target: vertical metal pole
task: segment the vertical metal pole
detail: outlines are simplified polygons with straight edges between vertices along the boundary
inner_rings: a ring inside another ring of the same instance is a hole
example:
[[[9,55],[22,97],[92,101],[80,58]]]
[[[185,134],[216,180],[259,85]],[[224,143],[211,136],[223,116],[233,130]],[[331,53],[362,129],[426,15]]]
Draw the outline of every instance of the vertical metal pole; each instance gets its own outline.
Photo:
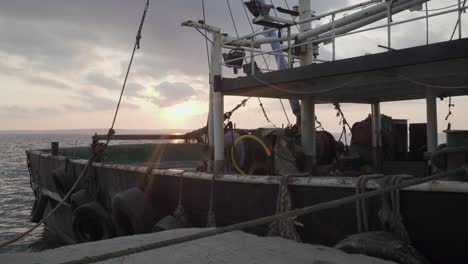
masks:
[[[315,116],[315,108],[314,99],[311,97],[306,97],[301,100],[302,105],[301,110],[301,141],[306,159],[307,170],[312,174],[315,174],[316,168],[316,139]],[[300,0],[299,5],[300,21],[311,17],[311,13],[310,0]],[[313,63],[313,47],[311,43],[307,44],[305,52],[301,56],[301,65],[304,66]],[[300,31],[304,32],[311,29],[311,23],[300,24]]]
[[[377,102],[372,104],[372,139],[373,161],[373,165],[376,171],[381,171],[382,166],[382,147],[381,130],[382,132],[381,117],[380,104],[381,103]]]
[[[213,117],[214,139],[214,172],[223,172],[224,168],[224,103],[223,96],[221,92],[214,92],[213,97]],[[212,60],[212,65],[211,69],[213,73],[214,79],[214,85],[217,85],[222,75],[222,67],[221,62],[222,54],[221,56],[222,48],[222,37],[221,33],[217,33],[213,33]]]
[[[311,16],[310,0],[299,0],[299,11],[300,15],[299,19],[304,20],[310,18]],[[313,44],[309,43],[305,45],[305,51],[301,56],[301,65],[305,65],[312,64],[314,60],[313,53]],[[309,23],[303,23],[299,25],[300,32],[302,33],[308,31],[312,29],[312,25],[311,22],[307,22]],[[308,41],[312,39],[307,39],[303,41]]]
[[[427,118],[427,138],[428,152],[432,152],[435,151],[438,145],[437,130],[438,132],[437,121],[437,97],[435,92],[433,88],[426,88],[426,96]]]
[[[335,38],[336,34],[335,27],[335,13],[333,13],[332,16],[332,35],[333,39],[332,46],[332,60],[335,61],[336,57],[336,45]]]
[[[293,68],[292,60],[292,56],[291,41],[291,27],[289,26],[287,31],[288,43],[288,64],[289,68]]]
[[[251,50],[250,54],[251,58],[251,75],[253,76],[255,75],[255,71],[254,62],[255,62],[254,55],[254,39],[256,38],[252,37],[251,46]]]
[[[305,158],[306,169],[313,175],[316,171],[316,139],[315,116],[315,105],[313,97],[307,97],[301,100],[301,136],[301,141]]]
[[[210,155],[214,155],[214,136],[213,115],[213,105],[214,83],[214,71],[213,73],[214,60],[211,60],[210,70],[209,77],[209,83],[210,87],[209,96],[209,103],[208,124],[208,141],[210,149]],[[211,52],[210,56],[213,57],[214,51],[213,47],[215,46],[213,45],[212,44]],[[214,169],[210,166],[209,167],[209,171],[210,170]]]
[[[388,51],[391,51],[391,25],[390,25],[392,21],[391,16],[392,18],[392,12],[391,8],[393,3],[393,0],[389,1],[388,0],[387,7],[387,31],[388,37],[387,35],[388,41],[388,45],[387,43]]]
[[[425,5],[426,13],[426,45],[430,44],[429,43],[429,17],[428,4],[426,1]]]
[[[462,20],[461,22],[462,16],[462,9],[461,11],[462,5],[461,0],[458,0],[458,9],[459,7],[458,14],[458,25],[459,35],[459,39],[463,38],[462,37]]]

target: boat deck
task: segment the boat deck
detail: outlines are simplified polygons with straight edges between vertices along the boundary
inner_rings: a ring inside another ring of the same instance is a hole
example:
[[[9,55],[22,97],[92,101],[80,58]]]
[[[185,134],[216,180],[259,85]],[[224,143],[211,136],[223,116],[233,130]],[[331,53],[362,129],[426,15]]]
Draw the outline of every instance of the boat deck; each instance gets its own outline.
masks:
[[[224,78],[220,86],[215,89],[225,95],[266,97],[273,98],[300,98],[313,96],[317,103],[332,103],[336,102],[365,103],[419,99],[426,98],[426,87],[434,87],[437,97],[468,95],[468,75],[466,71],[468,64],[468,38],[433,44],[334,61],[295,68],[289,70],[266,73],[252,77]]]

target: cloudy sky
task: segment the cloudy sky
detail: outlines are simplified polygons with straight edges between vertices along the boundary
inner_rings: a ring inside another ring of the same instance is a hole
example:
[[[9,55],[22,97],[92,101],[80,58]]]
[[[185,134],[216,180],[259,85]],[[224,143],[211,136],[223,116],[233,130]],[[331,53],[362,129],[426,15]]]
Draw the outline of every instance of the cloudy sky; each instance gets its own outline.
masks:
[[[109,127],[121,87],[145,0],[1,0],[0,5],[0,92],[0,130],[104,128]],[[179,26],[181,22],[187,20],[198,20],[202,18],[201,0],[152,0],[143,33],[142,47],[137,53],[124,96],[123,104],[116,124],[116,128],[151,129],[197,129],[206,123],[208,80],[208,71],[204,39],[197,31]],[[384,52],[376,46],[387,42],[385,29],[337,40],[337,59],[373,53]],[[425,22],[419,21],[407,25],[395,27],[393,31],[393,44],[396,49],[425,44]],[[382,104],[382,111],[395,118],[406,118],[413,122],[425,122],[425,101],[409,101],[405,102]],[[231,35],[235,34],[226,2],[221,0],[205,0],[207,23],[218,26]],[[250,128],[268,125],[263,116],[257,100],[251,100],[245,108],[240,109],[233,118],[238,127]],[[456,21],[456,14],[430,19],[430,43],[449,40]],[[333,107],[329,105],[320,105],[316,113],[326,129],[334,132],[340,130]],[[360,2],[355,0],[312,0],[312,9],[319,13]],[[240,35],[250,33],[250,28],[240,0],[230,0]],[[270,118],[276,125],[287,124],[279,100],[265,99],[264,104]],[[462,114],[468,110],[467,99],[459,97],[454,99],[455,106],[453,119],[454,127],[468,129],[468,124]],[[371,106],[345,104],[342,108],[351,123],[366,118]],[[439,130],[446,128],[447,99],[439,103]],[[429,2],[429,9],[455,4],[458,0],[433,0]],[[238,97],[228,97],[226,101],[226,110],[230,109],[243,99]],[[423,13],[407,11],[396,16],[395,20],[418,16]],[[322,59],[330,59],[330,49],[329,45],[320,49]],[[273,58],[266,58],[271,68],[276,68]],[[464,35],[468,36],[468,22],[464,22]],[[275,0],[274,4],[285,6],[284,0]],[[297,0],[287,0],[290,6],[297,5]],[[289,118],[294,119],[285,101]],[[225,73],[231,77],[230,70],[224,69]],[[319,23],[329,22],[328,17]]]

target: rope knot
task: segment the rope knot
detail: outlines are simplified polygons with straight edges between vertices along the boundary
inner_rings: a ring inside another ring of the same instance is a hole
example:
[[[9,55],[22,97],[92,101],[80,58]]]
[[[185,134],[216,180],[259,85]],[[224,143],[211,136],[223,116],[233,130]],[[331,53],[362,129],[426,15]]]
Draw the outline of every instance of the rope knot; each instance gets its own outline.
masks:
[[[137,49],[140,49],[140,41],[142,37],[141,34],[141,32],[138,32],[138,35],[136,37],[136,41]]]
[[[107,139],[110,140],[115,134],[115,130],[112,128],[110,128],[107,135]]]

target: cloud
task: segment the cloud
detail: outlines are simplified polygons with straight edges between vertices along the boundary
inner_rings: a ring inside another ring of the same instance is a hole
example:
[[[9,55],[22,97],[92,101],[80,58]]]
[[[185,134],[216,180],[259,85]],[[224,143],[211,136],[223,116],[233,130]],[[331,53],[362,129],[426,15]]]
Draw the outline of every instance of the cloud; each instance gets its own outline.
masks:
[[[11,117],[16,118],[33,118],[34,116],[46,114],[50,114],[54,113],[57,109],[46,107],[24,107],[15,105],[12,105],[8,106],[1,106],[0,109],[0,116],[11,118]]]
[[[114,94],[118,95],[127,66],[145,0],[91,0],[69,1],[47,0],[36,1],[28,0],[10,1],[0,1],[0,77],[10,77],[1,85],[8,86],[10,81],[27,87],[18,87],[30,91],[29,97],[15,98],[15,106],[10,106],[8,102],[0,102],[0,108],[7,123],[14,119],[8,119],[8,112],[15,116],[40,116],[48,111],[62,111],[63,116],[68,117],[81,111],[91,116],[93,111],[115,110],[116,100]],[[128,85],[124,95],[123,107],[132,109],[140,107],[131,102],[147,100],[162,108],[191,100],[204,100],[208,73],[205,39],[193,29],[179,26],[182,21],[202,19],[201,1],[173,0],[164,2],[152,0],[143,30],[141,49],[136,52]],[[386,32],[382,31],[337,40],[337,59],[363,55],[367,52],[384,52],[376,46],[386,43]],[[393,46],[398,49],[414,45],[425,44],[424,20],[392,28]],[[225,1],[206,0],[206,23],[220,28],[231,36],[236,36]],[[455,14],[440,19],[430,18],[430,42],[449,39],[456,18]],[[239,35],[251,33],[249,22],[253,17],[246,17],[241,1],[230,1]],[[318,14],[360,2],[363,0],[331,0],[327,1],[312,1],[312,9]],[[35,100],[44,90],[36,87],[57,89],[49,93],[60,98],[61,105],[55,105],[56,109],[49,109],[50,101],[59,101],[56,97],[41,101]],[[277,101],[271,101],[267,107],[272,117],[284,123],[282,109]],[[329,60],[331,47],[321,45],[319,58]],[[431,8],[446,6],[445,1],[435,0],[429,2]],[[395,20],[421,15],[408,12],[395,16]],[[285,0],[273,0],[274,5],[285,7]],[[297,0],[287,0],[290,7],[298,4]],[[156,99],[148,97],[155,91],[160,96]],[[241,99],[232,97],[233,106]],[[274,59],[266,58],[271,60],[271,68],[275,70]],[[31,101],[40,106],[30,108]],[[318,23],[328,23],[329,17]],[[246,112],[246,119],[254,115]],[[463,27],[464,32],[468,32],[468,27]],[[247,124],[256,124],[254,119]],[[111,93],[113,97],[102,97]],[[283,14],[278,14],[285,18],[290,18]],[[254,25],[254,30],[261,27]],[[225,69],[226,77],[230,74]],[[169,81],[155,86],[162,81]]]
[[[65,110],[76,111],[91,112],[102,111],[115,110],[117,103],[117,99],[114,100],[103,97],[90,94],[83,94],[79,95],[72,96],[70,97],[79,104],[73,103],[75,104],[63,104],[62,106]],[[130,102],[124,100],[121,104],[121,108],[134,109],[138,109],[139,106]]]
[[[124,94],[124,96],[137,97],[144,97],[142,94],[142,93],[145,89],[145,87],[138,83],[128,83],[126,86]]]
[[[63,81],[49,77],[43,76],[45,72],[41,72],[40,69],[34,70],[32,66],[27,63],[23,62],[19,63],[11,63],[8,56],[0,54],[0,72],[7,76],[14,76],[25,81],[35,85],[40,85],[40,86],[53,88],[61,90],[63,89],[67,89],[71,90],[73,88],[71,86]]]
[[[164,82],[154,87],[155,91],[159,93],[159,97],[153,100],[154,104],[160,107],[167,107],[181,103],[194,98],[195,96],[199,94],[196,90],[186,83],[180,82],[173,82],[175,83],[168,82]]]
[[[110,90],[114,90],[121,89],[121,84],[114,79],[114,78],[106,76],[102,74],[91,72],[86,76],[86,80],[91,84],[102,88]]]
[[[71,90],[73,88],[68,84],[61,81],[55,80],[54,80],[50,78],[38,76],[25,76],[24,78],[28,81],[34,84],[43,86],[48,87],[54,88],[62,90],[63,89],[67,89]]]

